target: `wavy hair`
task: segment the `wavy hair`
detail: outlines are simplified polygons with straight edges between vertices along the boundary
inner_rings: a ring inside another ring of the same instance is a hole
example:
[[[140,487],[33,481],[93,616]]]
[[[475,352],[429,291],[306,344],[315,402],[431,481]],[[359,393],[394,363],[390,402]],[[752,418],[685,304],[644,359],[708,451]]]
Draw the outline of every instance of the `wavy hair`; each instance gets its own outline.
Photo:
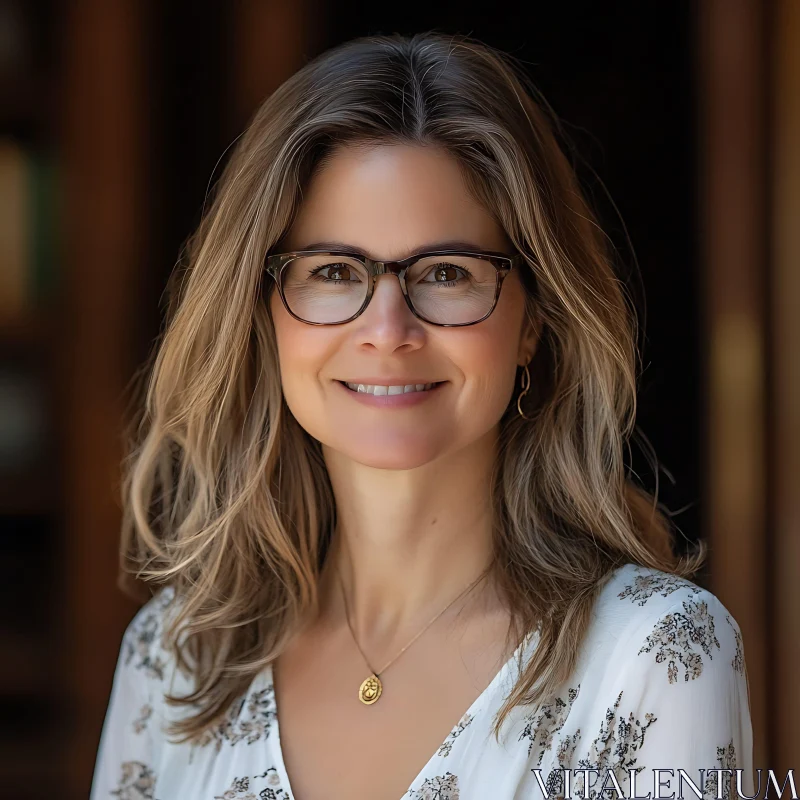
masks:
[[[538,631],[539,643],[494,722],[495,737],[514,705],[543,703],[571,675],[597,592],[615,569],[629,561],[687,578],[698,570],[707,555],[704,541],[686,556],[674,554],[672,523],[654,496],[633,482],[623,460],[630,437],[639,435],[634,422],[639,363],[637,308],[614,268],[613,251],[581,191],[573,167],[559,144],[560,124],[516,60],[472,38],[428,32],[411,36],[377,35],[352,40],[312,59],[265,100],[239,138],[170,277],[164,326],[141,373],[140,398],[129,424],[122,473],[123,508],[120,587],[142,600],[156,585],[172,585],[183,602],[167,633],[179,667],[195,677],[192,694],[166,698],[196,712],[172,723],[168,733],[186,742],[216,723],[318,605],[318,580],[336,520],[335,501],[319,445],[293,418],[283,398],[268,297],[275,283],[264,274],[264,257],[290,227],[306,185],[338,146],[402,144],[439,147],[456,160],[474,197],[498,220],[522,257],[527,313],[541,331],[523,420],[513,399],[500,421],[498,454],[489,488],[495,513],[493,579],[507,602],[516,635]]]

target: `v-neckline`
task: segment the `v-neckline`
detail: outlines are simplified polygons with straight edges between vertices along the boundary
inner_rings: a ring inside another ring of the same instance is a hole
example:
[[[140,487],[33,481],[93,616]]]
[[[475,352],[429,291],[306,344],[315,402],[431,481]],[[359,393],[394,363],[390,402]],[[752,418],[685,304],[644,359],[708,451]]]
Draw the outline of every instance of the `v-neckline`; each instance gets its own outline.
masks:
[[[499,683],[504,680],[512,666],[516,661],[521,650],[532,642],[532,634],[527,634],[517,647],[511,657],[502,665],[490,682],[451,728],[444,740],[437,747],[416,775],[409,786],[398,800],[405,800],[421,780],[425,778],[430,766],[438,756],[439,751],[457,726],[459,721],[467,716],[475,717]],[[273,662],[269,662],[266,668],[266,675],[267,685],[272,687],[272,697],[274,713],[270,735],[271,747],[276,769],[281,781],[281,786],[288,794],[290,800],[297,800],[291,785],[284,759],[280,736],[279,712],[274,684]]]

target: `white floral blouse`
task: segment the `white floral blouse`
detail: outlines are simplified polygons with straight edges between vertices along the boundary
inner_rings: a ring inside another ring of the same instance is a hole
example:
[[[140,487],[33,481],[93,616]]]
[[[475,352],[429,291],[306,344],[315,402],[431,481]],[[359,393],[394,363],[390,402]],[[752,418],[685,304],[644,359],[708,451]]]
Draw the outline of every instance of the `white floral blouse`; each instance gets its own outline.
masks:
[[[538,708],[517,706],[503,725],[500,745],[491,734],[492,720],[513,683],[517,669],[516,652],[466,712],[420,770],[401,800],[515,800],[550,797],[736,798],[737,793],[753,796],[752,734],[747,677],[740,628],[716,596],[691,582],[629,563],[617,570],[602,590],[573,675],[554,696]],[[271,666],[261,672],[229,711],[226,719],[194,744],[169,743],[160,724],[177,710],[162,701],[165,689],[182,693],[190,688],[161,641],[165,616],[175,595],[171,588],[164,588],[139,610],[124,635],[96,761],[90,800],[295,800],[282,756]],[[526,659],[537,644],[532,634],[519,647]]]

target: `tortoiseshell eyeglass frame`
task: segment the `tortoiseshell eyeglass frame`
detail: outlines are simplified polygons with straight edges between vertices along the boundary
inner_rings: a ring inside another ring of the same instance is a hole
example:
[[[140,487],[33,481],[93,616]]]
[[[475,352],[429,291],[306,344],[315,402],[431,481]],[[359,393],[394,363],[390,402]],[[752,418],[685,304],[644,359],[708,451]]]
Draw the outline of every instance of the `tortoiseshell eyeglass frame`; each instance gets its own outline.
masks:
[[[477,324],[489,317],[496,307],[503,282],[513,267],[518,267],[522,262],[522,255],[488,251],[441,250],[416,254],[400,261],[377,261],[357,252],[341,250],[303,250],[274,254],[268,254],[265,258],[265,272],[275,280],[283,304],[287,311],[293,318],[310,325],[336,325],[345,324],[357,318],[367,307],[372,297],[377,277],[384,274],[393,274],[397,276],[407,305],[414,315],[427,323],[443,327],[460,327]],[[496,273],[495,293],[491,307],[484,316],[474,321],[463,323],[443,323],[429,320],[415,309],[408,294],[405,278],[406,273],[415,262],[423,258],[455,255],[481,258],[489,261],[494,266]],[[350,317],[339,322],[312,322],[299,317],[291,310],[284,294],[282,277],[287,266],[296,258],[309,255],[321,255],[335,257],[345,257],[358,260],[368,272],[369,280],[366,297],[360,308]]]

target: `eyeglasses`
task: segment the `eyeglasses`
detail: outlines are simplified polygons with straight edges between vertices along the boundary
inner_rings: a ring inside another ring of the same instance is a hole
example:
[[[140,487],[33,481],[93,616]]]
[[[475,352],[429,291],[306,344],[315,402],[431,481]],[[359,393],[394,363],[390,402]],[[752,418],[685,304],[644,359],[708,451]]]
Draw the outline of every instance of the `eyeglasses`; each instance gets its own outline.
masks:
[[[415,255],[400,261],[376,261],[360,254],[344,251],[303,250],[266,256],[265,270],[276,282],[281,299],[287,311],[297,320],[314,325],[336,325],[352,321],[364,311],[373,295],[376,279],[380,275],[391,273],[397,276],[407,305],[415,316],[431,324],[449,327],[471,325],[486,319],[495,308],[503,282],[511,269],[521,263],[522,257],[489,251],[472,252],[443,250]]]

